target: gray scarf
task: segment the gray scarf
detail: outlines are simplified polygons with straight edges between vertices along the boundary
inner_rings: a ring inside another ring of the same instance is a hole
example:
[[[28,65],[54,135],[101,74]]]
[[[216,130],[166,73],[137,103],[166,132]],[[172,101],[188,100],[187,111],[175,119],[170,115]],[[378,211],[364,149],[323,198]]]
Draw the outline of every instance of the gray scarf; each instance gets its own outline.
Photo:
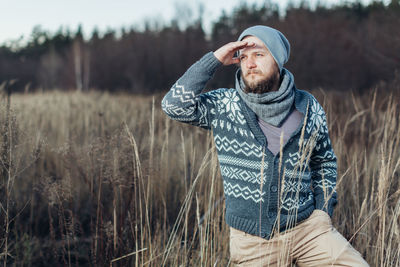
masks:
[[[294,77],[287,69],[283,68],[281,74],[283,77],[281,84],[278,91],[269,92],[261,94],[249,93],[244,92],[245,85],[240,73],[240,68],[236,73],[236,90],[250,109],[262,120],[276,127],[280,127],[292,110],[293,102],[294,104],[295,94]]]

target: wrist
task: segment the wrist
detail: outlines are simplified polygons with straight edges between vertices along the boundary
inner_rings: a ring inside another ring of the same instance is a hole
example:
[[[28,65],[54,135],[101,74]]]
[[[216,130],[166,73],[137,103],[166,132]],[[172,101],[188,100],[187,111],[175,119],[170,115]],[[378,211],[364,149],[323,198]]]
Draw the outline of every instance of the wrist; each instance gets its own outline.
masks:
[[[206,54],[199,60],[199,62],[207,71],[210,75],[213,75],[218,68],[219,67],[222,65],[222,62],[217,58],[213,52],[210,52]]]

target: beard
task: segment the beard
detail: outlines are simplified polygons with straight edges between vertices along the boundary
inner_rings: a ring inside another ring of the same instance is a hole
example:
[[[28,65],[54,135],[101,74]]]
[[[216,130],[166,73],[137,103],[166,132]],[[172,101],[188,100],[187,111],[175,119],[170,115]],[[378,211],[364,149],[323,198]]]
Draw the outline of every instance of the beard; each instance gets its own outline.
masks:
[[[280,80],[280,76],[278,71],[274,72],[272,76],[252,84],[247,81],[244,76],[242,71],[241,70],[241,75],[243,80],[245,84],[244,93],[249,93],[260,94],[275,91],[277,87],[278,88],[279,88]],[[258,73],[260,72],[256,71],[252,73]]]

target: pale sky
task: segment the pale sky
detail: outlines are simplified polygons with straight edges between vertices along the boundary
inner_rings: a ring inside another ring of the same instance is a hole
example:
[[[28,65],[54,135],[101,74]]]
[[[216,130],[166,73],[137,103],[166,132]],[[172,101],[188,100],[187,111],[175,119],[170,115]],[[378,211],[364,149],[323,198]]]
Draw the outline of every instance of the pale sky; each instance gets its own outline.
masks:
[[[81,23],[85,35],[88,37],[96,26],[101,33],[109,29],[120,30],[123,26],[127,28],[134,26],[138,28],[143,25],[144,19],[156,20],[160,20],[165,23],[169,23],[173,17],[176,17],[176,7],[185,5],[191,7],[194,13],[191,17],[197,17],[197,8],[201,2],[204,6],[204,22],[205,30],[208,31],[212,22],[216,21],[224,9],[228,14],[233,7],[237,7],[243,0],[126,0],[0,0],[1,11],[0,20],[0,44],[21,38],[28,40],[34,26],[41,25],[42,29],[53,33],[58,30],[61,26],[64,28],[68,27],[73,33]],[[262,0],[247,0],[246,3],[250,4],[257,3],[258,6],[266,2]],[[330,0],[320,0],[321,3],[331,4],[340,3],[340,1]],[[282,0],[278,3],[282,9],[287,5],[288,0]],[[310,0],[311,5],[315,5],[318,0]],[[182,12],[178,15],[185,17],[184,12]],[[291,0],[296,4],[299,0]],[[273,0],[274,4],[279,1]],[[364,3],[370,1],[364,0]]]

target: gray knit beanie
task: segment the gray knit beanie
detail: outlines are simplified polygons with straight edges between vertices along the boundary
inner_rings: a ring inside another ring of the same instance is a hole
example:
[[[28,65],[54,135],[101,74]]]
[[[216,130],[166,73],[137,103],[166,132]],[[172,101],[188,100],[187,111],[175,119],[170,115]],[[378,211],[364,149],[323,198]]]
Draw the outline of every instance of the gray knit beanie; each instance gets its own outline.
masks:
[[[284,35],[279,31],[270,27],[261,25],[256,25],[258,26],[253,26],[243,31],[237,40],[239,41],[243,40],[247,36],[254,36],[259,38],[265,45],[268,49],[275,60],[281,73],[284,64],[288,61],[290,53],[290,45],[288,41]]]

